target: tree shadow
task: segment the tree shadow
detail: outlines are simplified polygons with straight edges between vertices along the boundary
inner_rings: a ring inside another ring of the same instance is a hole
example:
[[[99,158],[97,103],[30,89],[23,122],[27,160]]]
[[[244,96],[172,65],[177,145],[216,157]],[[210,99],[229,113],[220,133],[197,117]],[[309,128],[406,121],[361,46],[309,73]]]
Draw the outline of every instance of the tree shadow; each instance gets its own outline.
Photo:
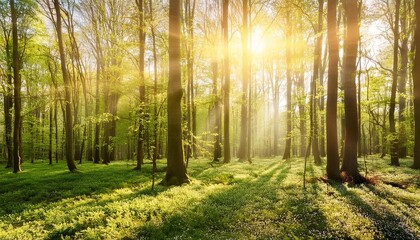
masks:
[[[309,238],[315,236],[325,236],[326,229],[318,230],[320,226],[327,228],[325,217],[315,202],[317,193],[308,195],[298,186],[283,186],[282,184],[289,175],[290,171],[290,165],[276,163],[258,175],[248,180],[239,182],[231,181],[224,190],[210,195],[193,208],[186,208],[179,212],[163,218],[162,222],[151,221],[138,230],[137,239],[243,239],[273,239],[298,237],[303,238]],[[312,221],[306,221],[310,217]]]
[[[65,199],[87,197],[104,194],[111,193],[117,189],[125,188],[129,188],[137,190],[137,194],[145,194],[152,195],[164,191],[163,188],[158,191],[151,191],[151,166],[145,165],[141,171],[134,171],[131,164],[124,165],[120,164],[104,166],[105,165],[97,165],[89,167],[85,167],[80,173],[72,173],[68,172],[63,164],[45,166],[40,164],[30,165],[24,172],[17,174],[10,174],[0,180],[0,217],[10,214],[18,214],[26,210],[38,208],[40,204],[45,206]],[[159,173],[156,177],[160,177],[164,173]]]
[[[337,183],[338,184],[331,184],[333,188],[339,192],[346,200],[350,204],[357,210],[360,215],[367,219],[373,224],[376,229],[374,232],[374,239],[419,239],[415,232],[412,231],[402,217],[398,216],[393,213],[388,209],[370,205],[357,194],[347,190],[345,186]],[[367,185],[367,188],[370,190],[376,191],[374,187]]]

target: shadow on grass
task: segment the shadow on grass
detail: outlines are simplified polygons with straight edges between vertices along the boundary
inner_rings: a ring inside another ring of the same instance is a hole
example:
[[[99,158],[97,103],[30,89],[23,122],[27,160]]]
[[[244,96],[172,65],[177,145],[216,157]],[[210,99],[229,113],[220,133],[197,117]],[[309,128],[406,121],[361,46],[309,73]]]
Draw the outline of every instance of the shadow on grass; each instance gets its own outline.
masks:
[[[0,218],[8,214],[18,214],[28,209],[36,208],[38,204],[48,204],[68,198],[74,198],[109,193],[117,189],[128,187],[134,189],[141,189],[137,194],[156,194],[156,191],[151,191],[151,165],[145,165],[141,171],[132,171],[133,165],[118,163],[106,166],[101,164],[93,165],[89,165],[85,163],[81,168],[81,173],[71,173],[67,171],[64,164],[44,165],[39,164],[27,165],[23,172],[18,174],[4,174],[0,180]],[[158,181],[163,173],[160,173],[157,176]]]
[[[414,232],[412,232],[401,217],[396,215],[387,209],[378,207],[377,209],[364,201],[360,196],[352,192],[347,191],[346,187],[341,184],[331,184],[346,200],[350,204],[363,216],[369,220],[374,225],[376,229],[374,237],[376,239],[419,239]],[[369,189],[375,191],[375,188],[371,186],[368,186]]]
[[[164,218],[162,222],[150,222],[138,230],[137,239],[248,239],[265,239],[292,238],[296,237],[307,238],[324,234],[323,229],[318,232],[308,231],[312,228],[316,229],[320,226],[326,227],[326,220],[321,211],[315,203],[316,193],[308,197],[300,187],[292,186],[284,187],[283,183],[290,173],[290,165],[283,163],[275,163],[257,176],[242,182],[232,182],[222,191],[211,195],[191,209],[186,208],[179,212]],[[312,221],[307,221],[310,216]]]

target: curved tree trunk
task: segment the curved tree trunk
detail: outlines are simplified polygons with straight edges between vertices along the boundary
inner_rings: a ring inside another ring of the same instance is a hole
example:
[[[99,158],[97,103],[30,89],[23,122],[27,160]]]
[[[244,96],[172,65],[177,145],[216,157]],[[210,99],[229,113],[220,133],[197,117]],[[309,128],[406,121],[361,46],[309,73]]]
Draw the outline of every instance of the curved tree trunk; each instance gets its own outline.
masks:
[[[67,70],[65,53],[64,52],[64,48],[62,36],[61,21],[61,10],[60,5],[58,0],[54,0],[54,5],[56,13],[56,26],[57,38],[61,63],[61,68],[64,82],[65,86],[65,128],[66,140],[65,144],[66,148],[66,158],[68,169],[73,172],[77,170],[73,157],[73,127],[71,103],[71,99],[70,82]]]

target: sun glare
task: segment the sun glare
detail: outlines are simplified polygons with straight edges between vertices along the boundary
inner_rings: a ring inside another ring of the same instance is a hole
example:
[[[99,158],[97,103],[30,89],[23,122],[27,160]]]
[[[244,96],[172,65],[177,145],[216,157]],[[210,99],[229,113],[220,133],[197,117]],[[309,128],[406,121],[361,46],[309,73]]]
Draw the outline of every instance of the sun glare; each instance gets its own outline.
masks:
[[[251,52],[254,54],[263,54],[266,48],[266,45],[264,37],[264,32],[262,28],[260,27],[255,27],[253,30],[252,34],[251,47]]]

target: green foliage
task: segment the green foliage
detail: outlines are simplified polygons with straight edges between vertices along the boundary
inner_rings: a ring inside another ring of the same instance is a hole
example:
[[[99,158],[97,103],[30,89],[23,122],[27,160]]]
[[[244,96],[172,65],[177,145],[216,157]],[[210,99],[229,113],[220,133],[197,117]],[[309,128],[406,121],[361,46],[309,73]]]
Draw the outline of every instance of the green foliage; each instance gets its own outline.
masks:
[[[77,174],[67,173],[64,164],[47,165],[43,163],[27,164],[21,174],[12,174],[1,168],[0,191],[0,239],[174,239],[329,239],[333,238],[370,239],[414,239],[420,236],[420,217],[416,212],[420,207],[419,172],[408,168],[410,161],[402,159],[402,167],[398,168],[387,165],[388,160],[371,157],[367,159],[369,175],[377,180],[379,184],[353,187],[337,183],[327,184],[318,180],[325,170],[320,166],[308,165],[307,191],[302,189],[303,159],[293,159],[287,162],[276,159],[255,159],[253,165],[235,162],[230,164],[209,164],[208,160],[195,160],[190,162],[189,174],[193,180],[191,184],[175,187],[156,186],[154,191],[151,190],[151,164],[146,163],[140,172],[131,170],[135,162],[115,162],[108,166],[88,164],[80,165],[81,173]],[[395,188],[381,181],[405,182],[406,189]],[[163,179],[164,161],[158,161],[158,179]]]

